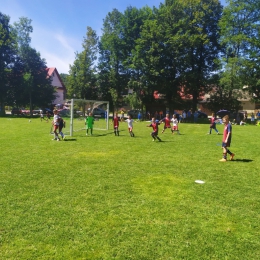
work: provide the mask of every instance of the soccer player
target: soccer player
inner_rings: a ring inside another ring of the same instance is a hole
[[[114,132],[115,136],[119,136],[119,122],[118,113],[116,113],[113,119],[112,119],[114,127]]]
[[[210,129],[208,134],[211,134],[212,129],[214,129],[218,135],[219,133],[216,127],[216,121],[215,114],[213,113],[211,118],[210,121]]]
[[[147,125],[147,127],[152,127],[153,129],[153,133],[152,131],[151,135],[153,139],[154,142],[157,138],[160,142],[162,141],[158,136],[159,127],[158,127],[160,124],[160,122],[156,122],[155,117],[153,117],[150,125]]]
[[[45,120],[44,117],[42,110],[40,113],[40,117],[41,121],[44,120]]]
[[[134,120],[132,119],[130,115],[127,117],[129,118],[124,121],[128,123],[128,130],[131,137],[134,137],[133,128],[133,124]]]
[[[178,127],[178,119],[176,114],[174,114],[172,119],[171,120],[173,123],[172,130],[172,134],[174,134],[174,131],[178,131],[176,132],[180,135]]]
[[[164,122],[164,127],[161,133],[164,133],[165,129],[169,128],[170,130],[171,128],[171,123],[170,125],[171,121],[169,115],[170,114],[166,114],[166,117],[161,120],[160,123]]]
[[[94,118],[94,116],[93,118],[91,111],[88,116],[87,116],[85,121],[86,129],[86,134],[87,136],[90,128],[90,133],[92,136],[93,132]]]
[[[223,158],[219,161],[222,162],[226,162],[227,160],[227,152],[230,156],[230,160],[232,161],[235,155],[235,154],[232,153],[228,148],[231,144],[232,130],[232,126],[229,121],[229,116],[227,115],[223,117],[224,129],[222,143],[223,154]]]
[[[58,114],[58,110],[54,109],[56,110],[53,110],[54,117],[53,120],[53,127],[54,137],[53,141],[54,140],[60,141],[57,131],[59,127],[60,117]]]
[[[59,133],[64,141],[65,137],[64,133],[63,135],[62,129],[65,128],[66,124],[66,123],[62,117],[60,117],[59,126]]]

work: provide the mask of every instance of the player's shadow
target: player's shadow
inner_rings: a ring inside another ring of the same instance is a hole
[[[163,140],[159,141],[157,140],[158,143],[162,143],[175,142],[175,140]]]
[[[90,137],[97,137],[106,136],[114,134],[114,132],[110,132],[108,133],[98,134],[94,134]],[[120,130],[119,134],[121,132]]]
[[[230,162],[248,162],[246,163],[251,162],[254,160],[248,159],[235,159]]]
[[[62,140],[65,142],[74,141],[78,140],[75,138],[71,138],[70,139],[66,139]]]

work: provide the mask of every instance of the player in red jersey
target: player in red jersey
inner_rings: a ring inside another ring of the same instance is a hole
[[[153,139],[154,142],[157,138],[160,142],[162,141],[158,136],[159,127],[157,127],[161,124],[158,122],[156,122],[154,117],[153,117],[150,125],[147,125],[147,127],[152,127],[153,129],[153,133],[152,131],[151,135]]]
[[[113,119],[112,119],[114,127],[114,130],[115,136],[117,136],[115,135],[119,136],[119,121],[118,114],[116,113]]]
[[[223,158],[219,161],[224,162],[228,161],[227,160],[227,153],[230,154],[230,160],[234,160],[233,159],[235,155],[226,147],[230,147],[231,143],[232,131],[232,126],[229,121],[229,116],[227,115],[222,118],[225,127],[224,128],[222,143],[223,153]]]
[[[213,128],[215,130],[218,135],[219,133],[216,127],[216,121],[215,114],[213,113],[211,118],[210,121],[210,129],[208,134],[211,134]]]
[[[171,121],[169,115],[170,114],[166,114],[166,117],[161,120],[160,123],[164,122],[164,127],[161,133],[164,133],[165,129],[169,128],[170,130],[171,128],[171,123],[170,125]]]

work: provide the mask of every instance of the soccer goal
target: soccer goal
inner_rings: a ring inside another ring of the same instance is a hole
[[[108,130],[109,128],[109,102],[107,101],[88,100],[80,99],[71,99],[71,100],[67,102],[69,104],[70,108],[70,136],[73,136],[73,132],[81,131],[86,129],[85,124],[85,120],[87,116],[88,116],[91,112],[95,120],[94,125],[94,130]]]

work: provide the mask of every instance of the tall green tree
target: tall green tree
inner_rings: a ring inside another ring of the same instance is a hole
[[[135,61],[135,55],[137,43],[141,36],[141,32],[144,25],[146,21],[154,18],[154,14],[152,9],[147,6],[140,9],[135,8],[129,5],[123,14],[121,23],[122,29],[122,36],[125,42],[123,52],[123,62],[126,72],[128,82],[127,87],[134,90],[134,98],[131,96],[125,99],[131,104],[134,103],[129,100],[135,100],[136,106],[132,108],[142,108],[145,101],[147,91],[145,91],[146,85],[144,78],[143,70],[139,63]]]
[[[221,43],[224,49],[223,56],[222,54],[221,62],[223,69],[220,82],[221,86],[225,92],[229,93],[230,98],[234,98],[233,94],[235,89],[242,89],[244,85],[248,86],[247,90],[255,96],[256,100],[260,100],[260,80],[259,82],[260,74],[260,2],[257,0],[228,0],[227,5],[224,9],[222,17],[220,21],[221,33]]]
[[[113,11],[108,13],[108,14],[104,20],[103,27],[103,33],[100,40],[99,49],[99,85],[101,90],[103,94],[103,99],[110,100],[113,107],[113,104],[110,89],[114,89],[119,99],[115,105],[116,106],[120,105],[119,100],[123,93],[127,87],[129,77],[127,73],[126,69],[124,65],[124,49],[125,43],[124,38],[122,34],[122,13],[117,10],[118,9],[113,9]]]
[[[6,15],[0,12],[0,109],[0,113],[2,114],[6,113],[4,107],[8,104],[12,96],[10,89],[10,86],[15,82],[12,82],[13,76],[13,69],[19,62],[19,57],[17,57],[17,45],[15,35],[12,30],[12,26],[9,24],[10,20],[9,16]]]
[[[158,10],[154,9],[154,19],[147,20],[142,28],[140,39],[137,42],[135,59],[135,63],[144,70],[145,80],[149,85],[148,90],[152,96],[154,89],[165,95],[167,101],[167,105],[171,110],[176,106],[180,107],[181,102],[180,95],[180,90],[185,91],[185,95],[189,96],[192,95],[193,101],[193,109],[197,109],[197,103],[200,95],[206,88],[210,81],[211,75],[216,70],[218,65],[215,60],[218,55],[220,50],[219,39],[219,29],[218,22],[221,16],[222,8],[218,0],[188,1],[190,0],[176,0],[172,1],[166,1],[165,4],[161,4]]]
[[[98,37],[95,31],[91,27],[87,27],[86,38],[85,36],[82,45],[83,51],[79,53],[76,53],[76,57],[74,63],[70,68],[69,75],[67,81],[68,94],[71,98],[75,97],[83,99],[98,99],[97,81],[96,70],[96,66],[95,62],[97,58],[98,48]]]
[[[215,61],[219,54],[221,48],[219,42],[219,34],[220,30],[218,24],[222,14],[222,6],[218,0],[175,0],[171,6],[171,8],[178,10],[182,17],[179,21],[178,40],[182,45],[182,52],[180,52],[178,58],[182,64],[180,73],[182,78],[182,83],[186,94],[192,95],[193,104],[192,106],[193,110],[197,110],[197,105],[200,95],[207,92],[207,86],[211,83],[212,74],[216,72],[218,68],[218,64]]]
[[[21,59],[23,68],[22,73],[23,75],[21,85],[22,83],[22,88],[17,89],[14,92],[14,100],[17,105],[21,105],[25,106],[29,104],[30,108],[31,114],[34,107],[39,107],[46,106],[52,102],[55,98],[54,88],[51,84],[51,80],[47,74],[47,68],[45,60],[41,58],[40,53],[35,50],[36,49],[30,47],[30,40],[31,42],[30,34],[33,30],[31,24],[31,20],[25,17],[21,17],[18,22],[14,23],[14,30],[16,34],[16,38],[18,43],[18,53]]]
[[[161,5],[159,9],[153,9],[153,15],[152,19],[147,19],[142,27],[141,36],[137,41],[134,63],[143,71],[143,79],[147,84],[146,92],[150,98],[145,100],[150,103],[153,99],[153,92],[156,90],[163,94],[166,100],[166,105],[172,112],[179,102],[180,98],[178,94],[178,90],[180,85],[180,81],[179,77],[180,73],[180,67],[179,63],[180,59],[178,59],[179,54],[182,49],[179,41],[177,35],[179,29],[178,22],[182,17],[172,8],[167,5]]]

